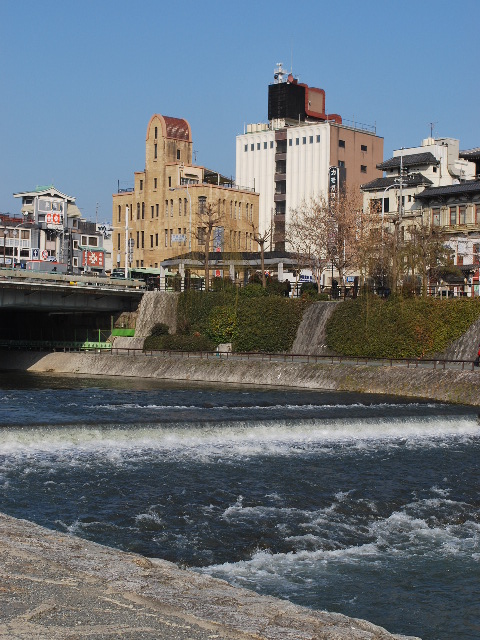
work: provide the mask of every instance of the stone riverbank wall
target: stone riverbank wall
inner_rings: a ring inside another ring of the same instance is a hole
[[[208,359],[139,355],[119,355],[107,353],[64,353],[0,352],[0,369],[13,369],[29,371],[108,376],[122,376],[191,381],[290,387],[320,390],[330,390],[388,394],[480,406],[480,373],[478,369],[474,371],[437,370],[399,366],[371,366],[367,365],[287,363],[230,359],[220,356]]]
[[[113,638],[124,640],[261,640],[408,640],[405,636],[393,635],[380,627],[363,620],[350,618],[341,614],[310,610],[276,598],[259,595],[252,591],[234,587],[223,581],[182,569],[169,562],[120,551],[69,535],[49,530],[32,523],[0,514],[0,553],[1,561],[0,638],[17,639],[60,640]]]

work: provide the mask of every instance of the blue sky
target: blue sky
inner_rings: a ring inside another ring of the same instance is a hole
[[[21,205],[11,194],[50,183],[75,198],[86,219],[94,220],[98,203],[98,221],[111,221],[112,197],[118,182],[133,182],[133,172],[144,168],[145,136],[149,118],[155,113],[186,118],[191,124],[197,163],[230,175],[235,175],[235,136],[243,131],[245,123],[267,121],[267,86],[272,82],[275,63],[282,61],[302,82],[326,90],[326,109],[350,120],[376,125],[378,134],[385,138],[385,159],[397,148],[418,145],[430,132],[430,122],[435,123],[434,135],[459,138],[461,150],[480,146],[480,87],[478,83],[480,0],[466,0],[459,5],[444,0],[336,2],[324,0],[216,2],[166,2],[150,0],[0,0],[0,212],[18,213]]]

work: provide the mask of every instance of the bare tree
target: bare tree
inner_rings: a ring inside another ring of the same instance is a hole
[[[324,215],[324,207],[316,200],[312,200],[309,204],[304,203],[292,213],[292,220],[287,229],[289,247],[296,257],[299,267],[311,270],[319,293],[321,289],[321,276],[328,262],[328,217]]]
[[[260,246],[261,263],[262,283],[262,287],[266,288],[265,266],[264,261],[265,245],[269,240],[271,238],[272,230],[271,228],[265,231],[261,235],[258,230],[253,223],[251,225],[253,233],[253,239]]]
[[[324,196],[313,199],[292,212],[292,221],[288,229],[288,237],[289,245],[295,247],[295,252],[303,255],[304,265],[311,269],[319,289],[321,277],[327,263],[331,263],[337,270],[342,280],[345,272],[358,267],[359,259],[359,237],[362,227],[362,213],[361,198],[358,191],[348,190],[329,201]]]
[[[224,219],[224,214],[221,210],[220,199],[215,208],[211,203],[207,203],[206,199],[199,199],[199,204],[197,214],[197,218],[198,226],[195,235],[199,244],[204,244],[205,249],[204,260],[205,286],[207,292],[209,289],[210,273],[209,254],[213,231]]]
[[[451,249],[445,244],[447,237],[442,228],[432,226],[422,218],[409,228],[410,241],[408,244],[408,249],[412,265],[412,273],[420,273],[422,284],[422,296],[426,298],[428,291],[428,283],[431,276],[436,277],[441,270],[449,265],[451,261]]]

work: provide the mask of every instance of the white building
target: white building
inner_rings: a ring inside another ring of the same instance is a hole
[[[406,219],[418,217],[422,214],[422,202],[415,197],[426,188],[446,186],[474,179],[476,171],[475,163],[459,157],[459,141],[452,138],[428,138],[423,140],[421,146],[394,150],[392,158],[378,164],[377,168],[385,172],[385,176],[363,184],[361,189],[364,193],[364,210],[369,208],[371,201],[375,202],[379,211],[383,211],[387,220],[393,216],[398,216],[400,191],[401,185],[402,199],[402,214]]]
[[[383,158],[383,140],[373,132],[354,123],[350,126],[343,123],[339,115],[325,113],[325,91],[299,83],[291,74],[285,79],[286,74],[280,64],[275,74],[275,82],[269,86],[269,123],[248,124],[245,133],[236,137],[236,184],[253,189],[260,194],[259,211],[259,233],[274,229],[273,243],[276,250],[284,250],[287,241],[288,227],[293,211],[311,199],[322,195],[327,197],[329,190],[330,171],[332,167],[338,169],[337,178],[340,186],[359,187],[361,183],[382,175],[376,166]]]

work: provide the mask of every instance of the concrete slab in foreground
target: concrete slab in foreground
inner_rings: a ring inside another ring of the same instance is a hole
[[[250,591],[233,587],[223,581],[180,569],[174,564],[119,551],[0,514],[0,639],[75,640],[87,639],[150,640],[264,639],[279,640],[398,640],[405,637],[393,635],[373,624],[338,614],[312,611],[275,598],[260,596]]]

